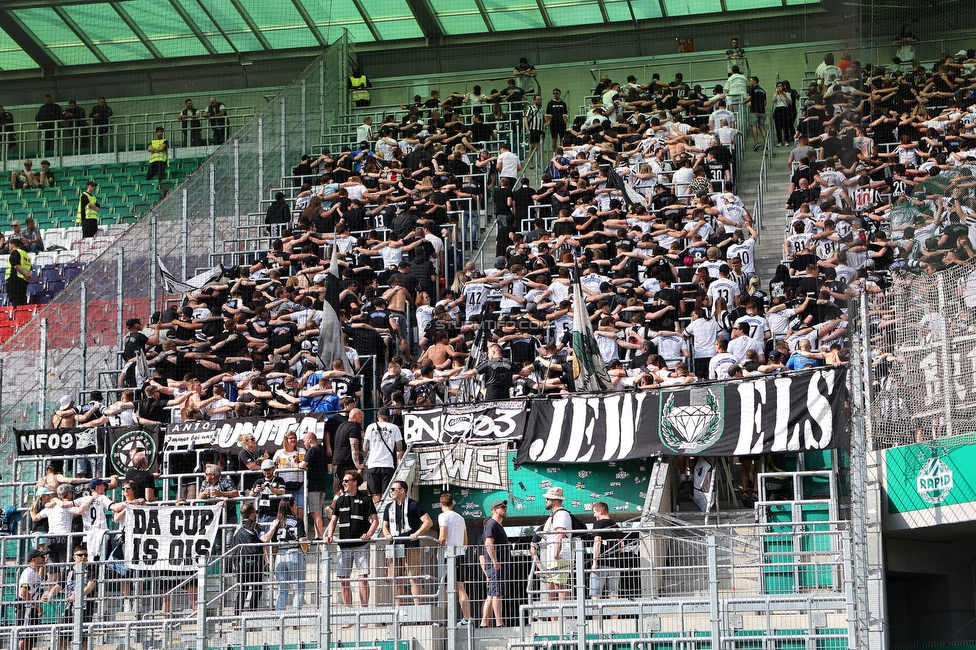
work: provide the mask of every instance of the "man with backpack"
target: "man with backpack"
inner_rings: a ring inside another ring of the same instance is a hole
[[[570,600],[570,584],[571,547],[570,534],[574,527],[571,513],[562,505],[565,498],[561,487],[550,487],[544,495],[545,509],[551,512],[541,532],[543,565],[545,574],[547,601]]]

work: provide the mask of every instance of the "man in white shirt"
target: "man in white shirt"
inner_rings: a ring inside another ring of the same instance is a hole
[[[719,128],[722,124],[723,120],[727,122],[726,126],[735,127],[736,123],[735,114],[727,108],[727,101],[723,99],[718,101],[716,108],[709,116],[709,125],[713,131]]]
[[[357,127],[357,131],[356,142],[370,142],[373,140],[372,119],[373,118],[368,116],[364,118],[363,124]]]
[[[702,379],[709,379],[709,364],[716,353],[715,346],[720,330],[718,323],[713,319],[706,317],[705,309],[697,308],[692,311],[692,321],[685,329],[683,333],[685,337],[691,337],[694,348],[694,366],[695,374]]]
[[[762,344],[750,337],[749,332],[750,328],[747,323],[739,323],[734,326],[731,333],[732,339],[729,343],[728,352],[734,356],[740,364],[746,362],[746,352],[750,349],[755,350],[760,360],[764,360],[764,349]]]
[[[470,602],[463,579],[464,569],[465,548],[468,544],[467,531],[464,517],[454,511],[454,502],[452,494],[444,492],[440,495],[441,512],[438,516],[437,520],[439,531],[439,542],[449,556],[455,557],[456,587],[462,618],[457,625],[457,629],[467,629],[470,625]]]
[[[709,362],[708,369],[708,378],[712,380],[724,380],[729,378],[728,369],[732,366],[738,364],[738,359],[727,351],[729,342],[724,337],[718,337],[715,342],[715,354]]]
[[[501,178],[511,178],[511,187],[514,187],[518,174],[521,169],[521,163],[517,155],[512,152],[508,144],[502,143],[499,148],[499,152],[496,163],[496,168]]]
[[[719,278],[710,284],[707,292],[707,296],[710,300],[709,305],[713,306],[718,297],[724,298],[726,302],[726,307],[730,309],[738,304],[740,291],[737,283],[729,279],[730,267],[726,264],[722,264],[719,268]]]
[[[750,237],[746,239],[741,229],[736,230],[733,234],[733,242],[727,250],[727,255],[728,259],[738,257],[742,263],[742,272],[746,275],[747,279],[751,279],[756,273],[755,268],[755,250],[756,242],[755,238],[756,234],[751,225],[747,224],[743,224],[745,228],[749,231]]]
[[[379,504],[390,485],[395,468],[402,457],[404,450],[403,436],[399,427],[389,422],[391,410],[387,407],[382,407],[377,414],[377,421],[367,427],[362,445],[366,456],[366,473],[367,490],[375,504]]]

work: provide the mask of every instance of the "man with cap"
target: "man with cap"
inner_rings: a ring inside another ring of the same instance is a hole
[[[280,498],[288,494],[284,479],[275,473],[276,463],[270,458],[262,461],[260,466],[263,475],[256,480],[250,491],[250,495],[256,498],[256,503],[258,510],[258,521],[263,524],[276,519]]]
[[[32,267],[30,257],[23,244],[22,240],[16,236],[11,236],[8,242],[10,250],[6,275],[7,294],[10,305],[14,307],[27,304],[27,287],[33,276],[31,271]]]
[[[71,510],[74,515],[81,516],[86,539],[86,546],[95,560],[103,556],[104,538],[108,531],[108,526],[106,514],[107,510],[120,511],[124,509],[124,504],[116,504],[106,494],[107,490],[116,488],[118,478],[114,475],[110,480],[98,477],[90,479],[89,486],[91,494],[79,500]]]
[[[16,607],[16,623],[18,627],[30,626],[39,624],[42,616],[42,604],[43,579],[40,568],[47,562],[48,552],[36,549],[32,549],[28,554],[28,566],[21,572],[18,582],[18,601]],[[22,634],[18,642],[18,650],[30,650],[36,641],[33,637]]]
[[[511,544],[502,523],[507,515],[507,500],[496,500],[491,503],[490,517],[484,521],[483,538],[483,552],[480,557],[481,567],[487,579],[487,593],[483,606],[480,627],[490,627],[490,617],[493,613],[496,628],[503,625],[502,612],[503,582],[506,567],[510,566],[511,556]]]
[[[546,573],[545,577],[548,600],[566,600],[570,598],[569,584],[571,551],[569,538],[567,533],[572,530],[572,522],[569,511],[562,506],[565,497],[561,487],[550,487],[544,495],[545,509],[551,512],[541,532],[543,543],[543,560]]]
[[[368,542],[375,532],[379,524],[377,512],[372,499],[358,487],[362,484],[362,475],[357,470],[347,470],[342,478],[342,494],[336,495],[332,505],[332,515],[325,538],[326,543],[332,543],[338,530],[337,543],[339,547],[337,573],[341,586],[341,592],[344,605],[352,606],[352,596],[350,580],[354,567],[361,580],[359,586],[360,603],[364,607],[369,606],[369,583],[367,579],[369,567],[369,551]]]
[[[83,238],[87,238],[94,237],[97,231],[98,223],[98,213],[100,209],[95,193],[97,186],[94,180],[89,180],[86,184],[86,189],[80,196],[76,218],[76,225],[82,226],[82,234]]]

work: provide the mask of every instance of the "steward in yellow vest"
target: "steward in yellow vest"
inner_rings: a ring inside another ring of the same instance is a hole
[[[351,99],[355,106],[370,106],[370,94],[368,90],[371,86],[366,76],[361,73],[358,68],[354,68],[352,76],[350,76],[348,86],[351,91]]]
[[[158,178],[159,185],[162,190],[162,184],[165,179],[168,162],[168,141],[163,137],[164,131],[163,127],[157,127],[155,133],[155,137],[147,149],[150,153],[149,165],[149,170],[147,174],[147,181],[151,181],[154,177]]]
[[[88,181],[86,185],[86,189],[80,196],[76,218],[76,224],[82,227],[83,238],[95,237],[98,225],[98,214],[100,207],[97,202],[95,194],[95,190],[97,186],[94,181]]]
[[[27,251],[22,248],[22,241],[17,237],[12,237],[8,242],[11,250],[5,276],[9,303],[14,307],[27,304],[27,290],[28,284],[32,277],[32,267],[30,257]]]

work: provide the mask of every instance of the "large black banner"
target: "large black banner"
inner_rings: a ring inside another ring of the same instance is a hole
[[[404,435],[406,444],[450,444],[463,440],[468,443],[494,443],[507,440],[518,440],[523,434],[527,417],[527,400],[453,405],[430,409],[416,409],[404,412]]]
[[[14,428],[13,432],[17,445],[18,456],[68,456],[97,453],[97,430],[93,428],[69,428],[22,430]]]
[[[129,427],[104,427],[106,466],[106,475],[114,474],[123,475],[133,466],[132,457],[138,452],[146,453],[149,470],[156,470],[161,459],[159,443],[159,425],[148,425],[144,427],[133,426]]]
[[[285,433],[295,431],[300,441],[308,430],[314,431],[320,440],[324,438],[324,428],[325,422],[331,414],[313,412],[296,415],[272,418],[264,418],[254,417],[207,421],[197,420],[168,425],[166,430],[165,443],[166,450],[185,450],[206,445],[223,450],[229,450],[238,446],[238,437],[246,433],[253,434],[259,447],[268,449],[281,446]]]
[[[742,456],[848,447],[849,443],[847,370],[846,366],[676,389],[577,397],[532,403],[515,463],[587,463],[642,458],[660,454],[686,456]]]

